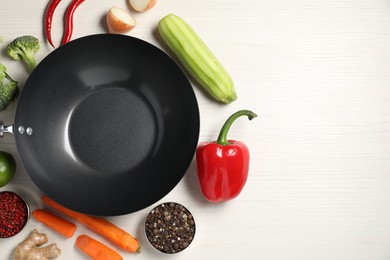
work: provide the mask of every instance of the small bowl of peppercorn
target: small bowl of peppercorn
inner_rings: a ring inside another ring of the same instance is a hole
[[[179,253],[188,247],[194,239],[196,227],[194,218],[190,211],[181,204],[173,202],[166,202],[158,205],[152,209],[146,218],[145,227],[146,236],[149,242],[154,248],[163,253],[170,254]]]
[[[29,207],[25,200],[19,195],[14,192],[10,191],[2,191],[0,194],[0,238],[8,238],[13,236],[17,234],[25,227],[28,220],[30,212]]]

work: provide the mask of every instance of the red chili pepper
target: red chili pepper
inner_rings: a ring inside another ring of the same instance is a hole
[[[75,11],[81,3],[82,3],[86,0],[73,0],[68,7],[65,14],[65,28],[63,37],[61,43],[61,45],[68,43],[71,39],[73,31],[73,16]]]
[[[46,9],[45,16],[45,30],[47,39],[50,45],[54,48],[55,48],[52,42],[51,34],[52,22],[54,13],[56,8],[61,1],[62,0],[50,0],[48,4]]]
[[[251,120],[258,115],[248,110],[240,110],[230,116],[223,126],[219,134],[217,141],[213,142],[204,142],[199,144],[196,153],[196,163],[199,181],[203,195],[209,202],[219,202],[232,199],[239,195],[245,184],[247,179],[249,167],[249,151],[246,145],[242,142],[231,140],[227,140],[227,134],[233,122],[240,116],[247,116]]]

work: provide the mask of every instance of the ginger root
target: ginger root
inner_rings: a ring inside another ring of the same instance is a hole
[[[59,248],[57,248],[56,244],[51,244],[47,246],[39,247],[48,242],[47,234],[40,233],[34,229],[31,233],[25,240],[18,244],[14,254],[14,260],[42,260],[53,259],[59,256],[61,252]]]

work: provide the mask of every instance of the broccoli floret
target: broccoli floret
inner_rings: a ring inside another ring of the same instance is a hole
[[[0,43],[4,41],[4,37],[0,35]]]
[[[18,84],[18,82],[14,80],[8,75],[6,71],[6,67],[2,64],[0,62],[0,111],[2,111],[6,109],[11,102],[15,100],[19,93]]]
[[[4,78],[5,78],[6,68],[3,64],[0,63],[0,83],[3,82]]]
[[[28,35],[24,36],[18,37],[10,43],[8,44],[7,48],[7,52],[9,56],[15,60],[23,60],[26,64],[28,68],[29,72],[32,72],[36,66],[36,62],[35,53],[40,49],[40,45],[39,41],[36,37]]]

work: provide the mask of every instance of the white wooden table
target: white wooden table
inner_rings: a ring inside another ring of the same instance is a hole
[[[152,206],[133,214],[109,218],[114,223],[138,237],[144,252],[137,256],[119,250],[125,259],[186,259],[339,260],[390,260],[390,2],[385,0],[244,0],[240,1],[206,0],[189,1],[181,0],[159,0],[153,9],[143,14],[133,13],[138,23],[137,27],[128,34],[145,40],[163,49],[156,32],[157,21],[169,13],[177,14],[188,21],[213,51],[233,77],[239,99],[230,105],[222,105],[212,101],[194,84],[201,115],[200,141],[214,140],[221,126],[228,116],[239,109],[250,109],[260,115],[254,120],[239,119],[232,127],[229,136],[247,143],[252,155],[249,179],[241,195],[232,201],[216,205],[206,202],[200,192],[193,162],[184,178],[169,194],[158,202],[175,201],[183,204],[193,212],[197,225],[195,240],[188,249],[174,256],[159,254],[147,242],[143,228],[144,219]],[[3,0],[0,9],[0,34],[6,38],[0,46],[0,60],[22,87],[28,75],[22,63],[10,60],[4,52],[6,44],[18,36],[30,34],[39,38],[43,45],[37,60],[41,60],[53,49],[46,43],[43,32],[43,15],[48,0]],[[86,0],[76,11],[73,39],[91,34],[106,32],[104,19],[106,11],[113,5],[129,10],[126,1],[111,0],[101,1]],[[66,240],[31,218],[26,228],[14,238],[0,240],[0,259],[11,259],[14,248],[34,228],[44,231],[62,250],[61,259],[87,259],[74,245],[75,237]],[[0,190],[14,190],[25,196],[32,208],[42,207],[40,200],[41,191],[34,185],[21,165],[12,135],[0,140],[0,149],[13,153],[18,163],[18,170],[12,182]],[[53,39],[57,46],[62,36],[62,15],[70,0],[63,0],[58,7],[53,22]],[[0,119],[12,124],[15,110],[15,103],[0,114]],[[80,225],[76,234],[92,233]]]

